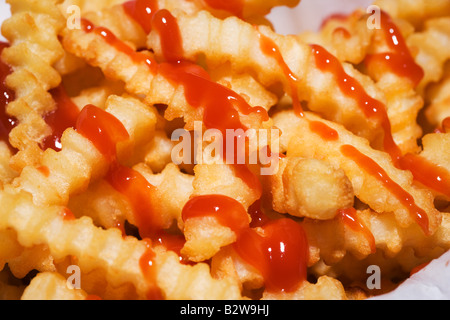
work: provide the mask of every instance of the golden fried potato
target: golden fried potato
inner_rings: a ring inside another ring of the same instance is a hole
[[[272,201],[273,209],[281,213],[288,213],[293,216],[304,217],[321,220],[326,220],[334,218],[337,214],[339,209],[347,208],[353,206],[354,195],[351,183],[342,170],[333,167],[325,161],[314,159],[306,159],[294,157],[288,157],[280,160],[280,169],[276,175],[268,176],[264,184],[267,194],[272,196]]]

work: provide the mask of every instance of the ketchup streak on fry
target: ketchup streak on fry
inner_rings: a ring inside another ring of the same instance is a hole
[[[50,90],[52,97],[56,104],[56,109],[43,117],[52,130],[52,134],[44,139],[42,146],[43,151],[50,148],[56,151],[61,151],[61,138],[64,131],[68,128],[74,128],[78,116],[80,111],[67,94],[63,86],[61,85],[56,88]]]
[[[375,239],[372,233],[358,218],[356,209],[352,208],[344,209],[339,211],[339,216],[342,221],[354,231],[363,234],[369,243],[371,249],[371,253],[375,253],[376,249],[376,244]]]
[[[163,54],[169,62],[159,64],[159,73],[176,85],[182,85],[185,91],[184,95],[188,104],[196,108],[204,108],[203,122],[206,127],[221,130],[224,139],[226,138],[226,130],[231,129],[235,130],[239,129],[246,130],[247,128],[241,123],[239,112],[244,115],[257,114],[266,122],[269,118],[267,112],[261,107],[252,107],[239,95],[233,91],[211,80],[207,72],[199,66],[187,61],[181,61],[183,53],[180,33],[178,23],[168,10],[162,10],[154,15],[153,25],[160,33],[161,45],[163,50]],[[250,171],[246,165],[240,165],[235,158],[232,166],[237,176],[260,194],[262,193],[262,188],[259,181],[255,175]],[[224,140],[223,146],[222,157],[226,159],[226,144]],[[237,151],[233,153],[237,157]]]
[[[258,31],[258,35],[260,39],[260,46],[263,53],[275,59],[283,71],[287,80],[288,80],[290,86],[294,109],[297,115],[302,117],[304,116],[302,107],[301,106],[298,95],[298,79],[291,70],[283,58],[277,46],[274,41],[266,36],[259,32]]]
[[[235,232],[239,232],[249,226],[249,218],[243,206],[235,200],[226,196],[220,195],[204,195],[202,196],[197,196],[188,201],[185,205],[182,212],[182,217],[183,221],[197,217],[212,216],[222,225],[228,227]]]
[[[123,3],[123,7],[126,13],[136,21],[143,29],[146,34],[150,33],[152,29],[152,20],[154,15],[158,10],[158,0],[134,0],[132,1],[128,1]]]
[[[261,272],[265,280],[265,286],[268,291],[285,291],[290,292],[296,290],[301,283],[306,279],[306,274],[308,255],[308,246],[306,236],[301,226],[296,222],[290,219],[269,220],[261,217],[256,223],[263,231],[262,236],[250,227],[248,214],[239,202],[231,198],[221,195],[206,195],[193,198],[184,206],[182,214],[183,221],[197,217],[214,217],[218,223],[231,229],[237,234],[237,241],[232,245],[241,258]],[[258,200],[251,210],[255,211],[260,210]]]
[[[150,68],[151,72],[157,72],[157,63],[150,56],[143,53],[138,52],[134,51],[131,47],[126,44],[118,39],[111,31],[106,28],[102,27],[96,27],[93,23],[86,19],[82,18],[81,23],[83,30],[87,33],[93,32],[97,34],[102,37],[105,41],[119,51],[125,54],[130,57],[134,61],[140,63],[144,63]]]
[[[442,167],[436,165],[423,157],[418,155],[408,154],[401,158],[400,166],[405,170],[409,170],[413,175],[415,180],[432,189],[450,198],[450,172],[446,169]]]
[[[60,214],[63,218],[64,220],[69,221],[74,220],[76,219],[74,215],[70,209],[68,208],[63,208],[65,209],[61,211]]]
[[[415,62],[401,33],[389,15],[385,12],[381,10],[381,25],[387,44],[391,51],[384,53],[380,53],[367,56],[365,62],[368,67],[373,63],[378,63],[385,66],[394,73],[401,77],[409,79],[416,87],[424,77],[424,70]]]
[[[335,141],[339,139],[339,135],[337,131],[331,128],[324,123],[319,121],[312,121],[309,123],[310,129],[311,131],[319,135],[323,139],[329,141]]]
[[[162,300],[163,296],[160,288],[156,284],[156,274],[154,258],[155,260],[155,253],[152,249],[151,243],[152,244],[151,240],[147,239],[142,239],[146,244],[147,248],[143,255],[141,256],[139,261],[140,267],[144,275],[145,280],[150,284],[150,288],[147,292],[146,297],[149,300]]]
[[[12,70],[8,64],[4,63],[0,58],[0,139],[7,144],[11,151],[16,152],[10,144],[9,139],[9,134],[12,129],[17,125],[17,121],[14,117],[10,116],[6,113],[6,108],[10,102],[14,101],[15,97],[15,92],[6,86],[6,79],[9,74],[11,74]],[[5,48],[9,47],[9,43],[0,42],[0,56]]]
[[[359,107],[368,118],[378,120],[384,131],[384,150],[389,153],[395,164],[397,164],[401,156],[401,151],[393,140],[390,121],[387,115],[385,105],[378,101],[368,95],[360,83],[345,72],[342,65],[339,60],[319,45],[311,45],[316,64],[319,69],[325,72],[331,72],[336,78],[340,89],[343,93],[357,101]]]
[[[386,172],[373,160],[369,157],[363,154],[354,147],[350,145],[342,145],[341,150],[342,154],[354,161],[369,174],[381,182],[400,202],[410,213],[410,214],[416,222],[422,229],[426,235],[430,234],[428,217],[425,211],[417,206],[413,197],[400,186],[390,178]]]

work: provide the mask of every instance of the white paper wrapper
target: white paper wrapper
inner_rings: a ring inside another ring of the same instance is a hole
[[[366,8],[374,1],[370,0],[302,0],[301,4],[296,8],[292,9],[284,7],[274,9],[268,17],[273,22],[277,32],[283,34],[295,34],[307,30],[317,31],[324,19],[334,13],[349,13],[358,8]],[[431,300],[450,300],[450,251],[440,258],[433,261],[423,269],[408,279],[394,291],[388,294],[379,296],[372,299],[397,300],[418,300],[422,299]],[[9,17],[9,7],[4,0],[0,0],[0,25],[5,19]],[[0,40],[5,40],[1,35]]]

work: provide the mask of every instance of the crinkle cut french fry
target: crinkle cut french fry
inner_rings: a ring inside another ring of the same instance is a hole
[[[37,168],[31,166],[24,168],[21,175],[14,181],[14,185],[33,194],[35,203],[46,204],[57,204],[62,205],[67,204],[70,194],[78,193],[86,189],[90,181],[94,181],[103,176],[106,172],[108,164],[106,160],[90,141],[72,129],[67,129],[62,136],[62,151],[58,152],[48,148],[43,154],[41,165],[48,168],[48,176]],[[121,152],[129,155],[130,147],[139,147],[153,132],[156,122],[156,110],[148,107],[134,98],[111,96],[106,103],[106,110],[122,121],[130,136],[130,140],[126,143],[119,146],[119,158]]]
[[[23,167],[31,161],[38,164],[41,153],[39,145],[46,136],[50,135],[51,130],[42,118],[44,114],[54,110],[55,104],[47,90],[57,87],[61,81],[61,77],[52,65],[63,56],[64,51],[58,39],[58,34],[64,26],[64,20],[56,5],[57,1],[52,0],[40,1],[30,1],[10,0],[12,16],[2,24],[2,33],[10,41],[10,47],[3,50],[2,59],[13,68],[13,72],[6,79],[6,83],[15,93],[15,100],[7,105],[7,113],[19,119],[19,124],[10,132],[10,141],[12,145],[21,151],[13,157],[12,167],[20,172]]]
[[[147,249],[147,244],[132,237],[123,238],[118,229],[103,230],[94,226],[91,219],[85,217],[71,221],[64,220],[61,214],[63,207],[39,207],[33,204],[30,196],[23,193],[18,194],[13,190],[0,192],[0,202],[3,209],[0,213],[0,228],[12,227],[18,234],[18,240],[21,245],[28,246],[38,243],[47,243],[52,256],[57,260],[69,255],[77,256],[79,266],[85,273],[101,267],[104,271],[105,277],[110,284],[117,287],[123,284],[130,283],[134,285],[139,296],[145,298],[148,289],[154,284],[143,280],[143,276],[140,264],[140,260]],[[156,254],[155,259],[157,285],[162,289],[165,299],[237,299],[241,296],[238,287],[228,279],[216,280],[211,277],[208,265],[200,264],[189,266],[181,264],[178,255],[172,252]]]
[[[366,65],[365,71],[376,81],[377,88],[384,93],[386,100],[386,110],[390,122],[393,139],[399,147],[403,154],[411,152],[417,152],[418,148],[417,141],[423,132],[417,122],[417,115],[424,105],[423,97],[415,89],[415,84],[409,78],[379,66],[375,63]],[[343,19],[339,17],[328,20],[320,34],[321,41],[325,43],[325,47],[335,54],[342,61],[349,61],[356,65],[362,63],[367,56],[384,53],[386,49],[385,29],[387,16],[383,16],[384,21],[381,29],[371,29],[360,24],[367,24],[367,20],[361,11],[356,11],[351,15]],[[412,27],[403,24],[396,26],[405,38],[410,35]],[[416,48],[412,46],[410,51],[415,52]]]
[[[334,55],[341,61],[351,63],[356,65],[364,61],[369,49],[373,35],[373,30],[367,29],[367,21],[362,10],[357,10],[344,19],[340,17],[335,18],[331,17],[327,19],[319,32],[305,31],[297,35],[304,43],[313,43],[318,44],[324,47]]]
[[[36,275],[25,289],[23,294],[20,300],[84,300],[87,298],[87,294],[81,289],[70,288],[67,280],[60,274],[52,272],[43,272]]]
[[[382,134],[380,123],[366,117],[360,107],[356,98],[347,96],[340,90],[337,79],[332,73],[322,71],[317,67],[311,46],[292,36],[282,36],[265,27],[254,28],[252,25],[233,17],[222,20],[215,18],[207,12],[201,11],[195,15],[189,16],[179,12],[175,13],[179,26],[185,58],[195,61],[200,55],[206,57],[206,62],[212,69],[229,61],[231,69],[236,73],[250,71],[255,74],[257,80],[266,87],[281,83],[286,93],[291,94],[293,89],[282,67],[277,60],[263,52],[261,46],[260,33],[274,41],[289,68],[298,80],[295,90],[300,100],[307,101],[310,109],[323,115],[329,119],[345,125],[353,132],[365,137],[372,141],[379,139]],[[343,64],[345,72],[362,84],[368,93],[377,100],[384,102],[384,96],[374,84],[371,79],[364,75],[348,64]],[[147,45],[154,50],[156,57],[162,57],[160,35],[153,31],[149,35]]]
[[[432,233],[439,227],[442,218],[440,212],[435,209],[432,195],[427,189],[419,189],[413,186],[413,179],[410,172],[397,169],[393,164],[388,154],[372,149],[366,140],[354,135],[341,126],[321,119],[309,113],[306,119],[295,117],[292,111],[284,111],[274,116],[274,124],[286,133],[284,126],[296,128],[295,133],[291,132],[284,142],[288,144],[287,156],[299,156],[325,159],[332,164],[343,169],[345,173],[352,183],[355,195],[362,201],[378,212],[393,212],[401,226],[406,227],[415,223],[408,207],[401,203],[395,194],[388,190],[382,183],[362,169],[360,164],[342,154],[340,149],[344,145],[351,145],[370,158],[389,175],[392,180],[413,197],[416,205],[428,214],[428,231]],[[336,141],[325,140],[311,130],[307,120],[323,122],[338,133],[339,137]]]

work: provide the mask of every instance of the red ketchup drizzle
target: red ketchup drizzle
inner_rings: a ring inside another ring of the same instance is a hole
[[[265,109],[261,107],[252,107],[240,96],[233,91],[223,86],[212,81],[206,71],[199,66],[189,62],[184,61],[176,63],[164,63],[158,64],[147,55],[137,52],[115,37],[113,33],[107,29],[102,27],[97,27],[87,20],[82,18],[83,27],[86,33],[94,32],[102,37],[109,44],[127,55],[136,62],[146,64],[154,74],[159,73],[174,83],[184,87],[186,100],[192,107],[204,107],[204,116],[203,121],[206,127],[218,129],[224,133],[227,129],[246,129],[239,120],[239,114],[235,108],[236,106],[242,114],[247,115],[251,113],[256,113],[261,115],[265,122],[269,119],[268,115]],[[246,165],[234,165],[236,174],[252,188],[262,193],[262,188],[256,176],[248,169]],[[166,24],[164,32],[168,33],[172,30],[178,30],[178,25],[175,19],[165,19],[171,22]],[[159,24],[155,20],[171,14],[166,10],[161,14],[155,15],[153,20],[154,24]],[[162,45],[163,48],[168,48],[169,46]]]
[[[414,198],[388,176],[388,175],[374,160],[358,151],[356,148],[350,145],[342,145],[341,150],[342,154],[354,161],[369,174],[381,182],[400,202],[410,213],[413,218],[427,236],[430,234],[428,217],[425,211],[418,207],[415,203]]]
[[[155,253],[152,248],[152,243],[150,239],[143,239],[147,246],[146,250],[142,256],[140,257],[139,264],[145,279],[150,285],[150,290],[149,288],[146,294],[146,298],[149,300],[163,300],[163,295],[160,289],[156,284],[156,268],[154,260],[155,258]]]
[[[49,177],[50,173],[50,171],[48,167],[46,166],[41,166],[37,167],[37,170],[42,173],[45,177]]]
[[[394,73],[401,77],[409,79],[416,87],[420,82],[424,75],[423,69],[418,65],[412,57],[405,41],[401,33],[389,15],[385,12],[381,10],[381,20],[382,30],[388,46],[391,52],[374,54],[367,57],[365,62],[368,66],[375,62],[385,66]]]
[[[152,185],[138,172],[130,168],[120,165],[116,162],[111,167],[106,179],[114,188],[125,196],[132,206],[136,223],[139,229],[139,234],[143,237],[149,237],[159,230],[161,229],[161,221],[158,214],[155,212],[152,195],[157,188]]]
[[[268,217],[264,213],[262,210],[261,205],[261,199],[258,199],[258,200],[248,208],[248,214],[250,215],[251,219],[250,227],[253,228],[260,227],[264,225],[270,221]]]
[[[70,209],[68,208],[64,208],[60,213],[61,217],[63,217],[63,219],[67,221],[71,221],[76,219],[74,215]]]
[[[158,10],[158,0],[134,0],[123,3],[123,7],[126,13],[138,23],[143,29],[146,34],[150,33],[152,29],[152,19],[154,15]]]
[[[241,123],[239,112],[245,115],[253,113],[259,114],[265,122],[269,119],[268,115],[265,109],[261,107],[252,107],[239,95],[232,90],[214,82],[210,78],[208,73],[199,66],[187,61],[182,61],[183,56],[182,41],[180,34],[178,23],[168,10],[162,10],[154,15],[152,26],[160,33],[161,43],[164,57],[168,60],[168,63],[160,63],[158,72],[174,84],[183,86],[185,98],[189,105],[195,108],[204,108],[203,122],[206,127],[220,130],[226,139],[226,129],[241,129],[245,131],[247,128]],[[234,161],[232,166],[237,176],[247,183],[248,186],[262,194],[262,188],[258,179],[244,164],[238,164],[237,160],[233,159]],[[224,139],[223,146],[222,157],[226,159],[226,142]],[[235,157],[238,152],[234,152]]]
[[[81,22],[83,29],[87,34],[92,32],[100,36],[110,45],[114,47],[114,48],[130,57],[132,60],[138,63],[145,63],[150,69],[153,73],[157,72],[157,63],[149,56],[145,54],[135,51],[129,46],[120,40],[109,30],[107,28],[95,26],[93,23],[86,19],[82,18]]]
[[[89,139],[110,163],[110,169],[105,179],[128,199],[132,207],[141,236],[145,237],[153,233],[160,228],[160,224],[152,204],[151,192],[153,192],[155,187],[151,186],[144,177],[137,172],[127,167],[120,165],[117,160],[116,149],[117,143],[125,141],[129,138],[128,132],[120,121],[112,115],[103,110],[92,105],[88,105],[83,108],[76,123],[76,129],[80,134]],[[154,281],[153,259],[154,254],[149,243],[148,248],[141,258],[140,264],[146,279],[150,279],[152,284]],[[159,298],[158,290],[152,286],[152,288],[149,292],[149,298]]]
[[[184,246],[186,242],[184,235],[174,234],[170,234],[163,231],[158,233],[157,235],[153,237],[153,242],[158,243],[166,248],[166,250],[176,252],[179,257],[180,263],[187,265],[194,265],[195,263],[191,261],[184,258],[181,254],[181,250]]]
[[[207,4],[210,7],[214,9],[227,11],[234,15],[238,17],[242,17],[243,14],[244,4],[243,0],[204,0]]]
[[[308,257],[308,248],[306,236],[301,226],[297,223],[290,219],[282,219],[270,221],[262,218],[254,222],[262,228],[263,236],[249,227],[249,215],[238,201],[221,195],[208,195],[192,198],[183,209],[183,220],[198,217],[212,216],[222,225],[229,227],[237,233],[237,240],[234,244],[234,248],[241,258],[261,272],[265,279],[266,289],[270,291],[293,291],[298,288],[299,284],[306,279],[306,265]],[[257,215],[261,215],[259,200],[248,211],[259,211]]]
[[[311,131],[317,134],[323,139],[329,141],[336,141],[339,139],[339,135],[337,131],[328,126],[324,123],[319,121],[312,121],[309,123],[310,129]]]
[[[234,248],[242,259],[260,271],[265,280],[266,290],[273,292],[281,291],[290,292],[295,291],[302,282],[306,279],[308,255],[308,247],[306,235],[302,227],[296,221],[286,218],[276,220],[272,220],[261,227],[263,231],[262,236],[253,229],[248,228],[239,234],[237,242],[234,244]]]
[[[9,116],[6,112],[7,105],[11,102],[15,100],[15,92],[7,87],[5,82],[8,75],[10,75],[12,71],[11,67],[5,63],[0,59],[0,139],[7,144],[11,151],[16,152],[10,144],[9,139],[9,134],[12,129],[17,125],[17,119],[11,116]],[[9,43],[0,42],[0,56],[2,55],[3,49],[9,47]]]
[[[397,164],[401,156],[401,151],[395,143],[392,136],[391,129],[391,125],[387,115],[385,105],[369,96],[360,83],[345,72],[342,65],[339,60],[319,45],[311,45],[315,59],[316,64],[319,69],[325,72],[331,72],[336,78],[341,91],[348,96],[356,100],[361,110],[362,110],[366,117],[379,121],[384,131],[384,148],[391,156],[395,164]]]
[[[41,146],[43,150],[50,148],[56,151],[60,151],[62,147],[61,144],[61,138],[65,130],[69,128],[74,128],[79,114],[79,109],[68,96],[63,86],[61,85],[49,91],[51,93],[52,97],[56,104],[56,108],[54,111],[50,112],[43,117],[52,130],[52,134],[45,138]]]
[[[153,29],[159,33],[161,41],[162,51],[166,61],[175,63],[181,61],[183,58],[183,53],[182,40],[178,24],[175,17],[166,9],[162,9],[156,13],[152,21],[152,25]]]
[[[238,110],[245,115],[252,113],[260,114],[265,122],[269,119],[266,109],[259,107],[252,107],[240,96],[233,91],[212,81],[206,71],[199,66],[186,61],[182,61],[182,41],[177,21],[168,10],[163,9],[155,13],[152,19],[152,28],[160,32],[163,52],[164,57],[169,61],[158,64],[148,56],[135,51],[118,39],[107,28],[96,27],[90,22],[84,19],[83,24],[85,32],[95,32],[104,38],[106,42],[139,63],[143,62],[147,64],[153,74],[159,73],[173,83],[184,87],[186,100],[192,106],[196,108],[203,107],[204,111],[203,121],[206,127],[218,129],[223,133],[228,129],[246,129],[240,121]],[[257,177],[244,165],[233,165],[236,174],[252,188],[261,193],[262,188]],[[135,12],[134,16],[139,15]]]
[[[235,232],[238,233],[249,226],[249,217],[243,206],[237,201],[229,197],[221,195],[204,195],[202,196],[198,196],[191,199],[186,203],[182,211],[182,219],[185,221],[192,218],[210,216],[215,218],[220,225],[228,227]]]
[[[400,165],[402,169],[411,171],[413,175],[415,180],[432,189],[450,198],[450,172],[446,169],[442,167],[438,166],[426,159],[418,155],[406,154],[401,160]]]
[[[366,225],[358,219],[356,209],[352,208],[344,209],[339,211],[339,217],[345,225],[349,226],[353,231],[363,234],[369,243],[371,249],[371,253],[375,253],[376,249],[376,244],[375,239],[373,235]]]
[[[274,41],[266,36],[259,32],[258,31],[258,35],[260,39],[260,46],[263,53],[268,56],[274,58],[282,69],[288,81],[290,86],[293,103],[294,110],[298,116],[304,117],[303,111],[298,95],[298,84],[299,80],[291,70],[285,61],[280,52],[278,47]]]

